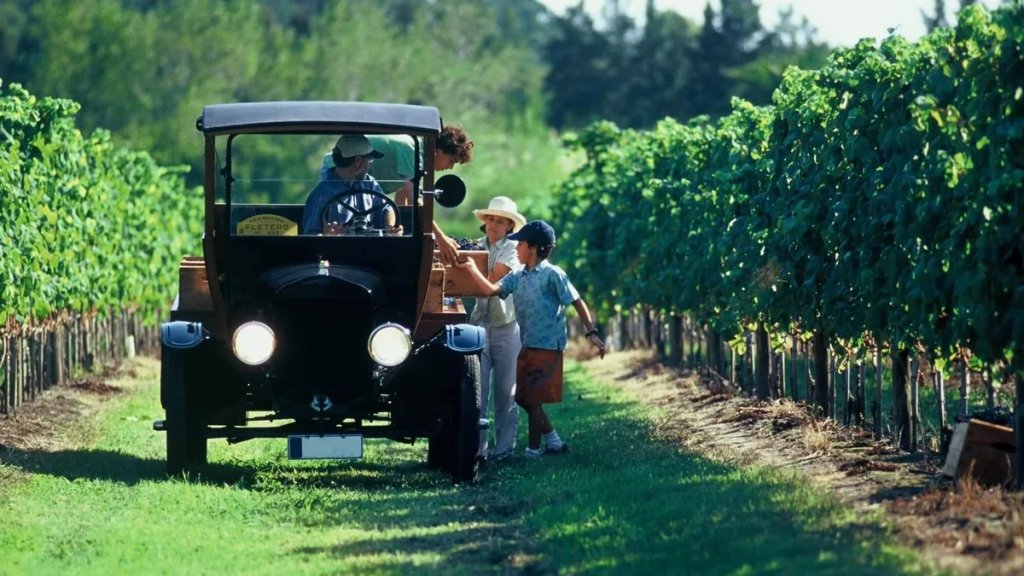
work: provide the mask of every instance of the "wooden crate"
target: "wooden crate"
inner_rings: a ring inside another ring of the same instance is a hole
[[[201,311],[213,311],[213,304],[203,257],[185,256],[179,264],[179,287],[178,310]]]
[[[446,267],[444,290],[444,297],[473,297],[485,295],[472,280],[469,272],[457,267]],[[474,261],[478,269],[486,276],[488,251],[460,251],[459,255],[464,256]]]
[[[464,307],[458,297],[446,305],[444,301],[447,296],[445,292],[446,278],[453,268],[432,268],[422,313],[414,331],[413,337],[415,341],[421,341],[434,335],[447,324],[451,324],[465,322],[467,318]]]
[[[957,424],[954,429],[942,474],[958,480],[968,474],[980,484],[989,486],[1008,483],[1014,480],[1013,464],[1016,452],[1014,433],[1011,428],[971,418],[968,422]]]

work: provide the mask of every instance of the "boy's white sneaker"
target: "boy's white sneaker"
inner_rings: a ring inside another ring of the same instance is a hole
[[[552,455],[565,454],[569,452],[569,444],[563,441],[559,445],[555,446],[549,446],[544,449],[544,455]]]

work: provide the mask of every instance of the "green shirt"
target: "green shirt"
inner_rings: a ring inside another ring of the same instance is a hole
[[[402,188],[405,182],[413,179],[415,170],[414,155],[415,146],[411,136],[406,135],[379,135],[368,137],[374,149],[382,153],[383,157],[376,160],[370,170],[370,174],[378,181],[386,193],[391,194]]]

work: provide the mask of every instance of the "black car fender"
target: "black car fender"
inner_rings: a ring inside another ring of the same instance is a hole
[[[486,333],[483,327],[465,323],[445,325],[444,346],[451,351],[466,355],[478,353],[483,350],[486,344]]]

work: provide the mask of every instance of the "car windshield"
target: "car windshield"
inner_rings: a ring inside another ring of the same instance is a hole
[[[230,228],[233,235],[291,235],[370,236],[390,237],[412,235],[410,207],[397,207],[394,202],[398,193],[414,179],[417,166],[422,170],[422,161],[415,163],[413,150],[422,150],[422,139],[406,135],[370,134],[362,136],[345,135],[344,154],[334,153],[340,135],[308,134],[244,134],[236,136],[218,152],[219,171],[217,199],[230,204]]]

